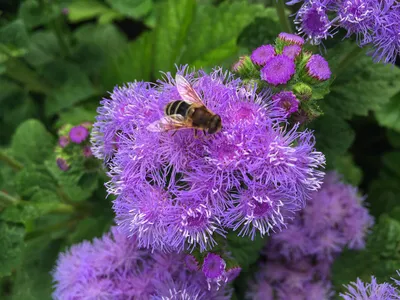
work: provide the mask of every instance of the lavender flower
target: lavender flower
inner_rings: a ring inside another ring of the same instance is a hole
[[[60,147],[64,148],[65,147],[69,144],[69,138],[66,136],[61,136],[59,139],[58,143]]]
[[[329,79],[331,75],[331,73],[328,62],[321,56],[317,54],[315,54],[311,56],[306,65],[306,67],[308,75],[320,81],[324,81]]]
[[[63,171],[67,171],[69,168],[70,167],[68,163],[64,158],[58,157],[56,160],[57,165],[59,168],[59,169]]]
[[[301,52],[301,47],[297,45],[288,45],[283,48],[282,54],[288,56],[290,58],[296,59],[300,54]]]
[[[83,142],[88,137],[89,133],[88,129],[85,127],[80,125],[72,128],[71,129],[69,133],[69,137],[72,142],[75,143],[79,144]]]
[[[299,106],[299,101],[296,97],[293,92],[289,91],[283,91],[275,95],[271,98],[275,101],[276,101],[276,105],[284,109],[288,115],[289,115],[297,111]]]
[[[295,72],[295,64],[293,58],[289,58],[288,56],[284,55],[278,55],[268,60],[266,64],[261,71],[261,78],[271,84],[275,86],[281,84],[285,84],[291,79]]]
[[[299,25],[299,33],[304,34],[307,38],[313,44],[319,44],[322,39],[325,39],[332,34],[330,34],[331,24],[332,24],[327,15],[327,10],[325,2],[329,2],[329,0],[311,0],[304,3],[304,4],[298,12],[295,21],[295,23]]]
[[[151,255],[146,251],[139,248],[136,237],[126,238],[115,226],[110,233],[106,234],[100,239],[96,239],[92,242],[87,241],[73,246],[66,252],[60,255],[53,276],[55,287],[53,295],[54,299],[70,300],[75,299],[196,299],[200,300],[213,299],[230,299],[231,291],[224,285],[217,289],[208,290],[206,279],[201,271],[194,271],[186,269],[183,262],[183,255],[175,253],[166,254],[155,251]]]
[[[275,299],[271,296],[262,297],[263,290],[268,295],[276,294],[277,299],[328,299],[332,294],[329,280],[330,276],[330,270],[333,258],[341,252],[345,246],[354,249],[358,249],[364,246],[364,241],[367,230],[372,224],[372,218],[362,204],[363,198],[357,195],[357,190],[351,186],[342,183],[336,173],[332,172],[327,174],[322,188],[314,194],[300,214],[292,220],[286,229],[272,235],[267,245],[264,254],[267,260],[260,268],[255,281],[251,283],[248,295],[249,299]]]
[[[304,43],[304,39],[301,37],[297,35],[283,32],[278,35],[278,39],[289,44],[290,45],[295,45],[302,46]]]
[[[258,65],[262,66],[266,64],[268,60],[274,56],[275,56],[275,48],[271,45],[264,45],[259,47],[253,51],[250,57],[251,57],[252,62]]]
[[[358,277],[356,282],[352,282],[348,285],[346,287],[348,291],[344,294],[340,292],[340,296],[345,300],[371,299],[376,299],[393,300],[400,299],[399,291],[395,287],[388,283],[384,283],[378,284],[375,277],[373,275],[371,278],[371,283],[363,283]]]
[[[225,261],[218,255],[213,253],[208,253],[206,257],[204,259],[202,270],[204,274],[209,281],[215,281],[219,283],[222,279],[222,277],[225,273],[225,269],[226,265]]]
[[[202,71],[189,73],[185,68],[178,70],[202,97],[209,109],[222,117],[223,130],[211,138],[195,137],[192,129],[180,130],[173,134],[169,132],[151,132],[146,127],[163,117],[165,104],[181,98],[174,79],[169,73],[155,86],[144,83],[133,83],[114,90],[110,100],[103,100],[92,135],[93,154],[105,160],[111,180],[107,184],[108,192],[118,195],[113,206],[118,224],[125,234],[136,236],[141,247],[171,251],[192,250],[197,247],[201,251],[212,249],[217,243],[217,235],[224,237],[227,229],[237,230],[239,235],[247,235],[253,237],[257,234],[266,235],[272,230],[279,230],[285,223],[290,213],[303,207],[311,192],[319,189],[323,173],[317,169],[324,165],[324,156],[314,149],[314,137],[309,131],[299,132],[297,125],[287,132],[285,127],[286,115],[282,109],[275,107],[268,93],[256,94],[257,86],[245,86],[240,80],[218,69],[208,75]],[[293,67],[293,61],[285,56],[283,61]],[[284,218],[283,209],[288,213]]]

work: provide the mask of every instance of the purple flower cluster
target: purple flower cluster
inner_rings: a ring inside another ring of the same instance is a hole
[[[384,283],[378,284],[375,277],[373,275],[371,278],[371,283],[363,283],[358,277],[356,282],[352,282],[346,286],[347,290],[345,294],[341,293],[340,296],[345,300],[371,299],[396,300],[400,299],[400,292],[397,288],[392,285],[388,283]],[[399,281],[395,280],[396,284],[399,285]]]
[[[202,251],[208,250],[217,244],[215,236],[225,236],[226,229],[237,231],[238,235],[254,237],[257,233],[264,235],[283,228],[290,213],[303,207],[311,192],[319,189],[324,173],[318,170],[324,163],[324,155],[314,150],[314,137],[310,131],[298,131],[298,125],[287,131],[285,114],[281,108],[276,108],[267,93],[256,93],[257,86],[248,86],[228,73],[217,69],[209,75],[203,72],[188,72],[185,68],[178,70],[201,96],[207,107],[222,118],[222,131],[212,136],[201,135],[196,137],[192,128],[173,132],[151,132],[146,128],[153,122],[163,117],[165,107],[170,101],[182,99],[173,77],[169,73],[156,85],[140,82],[131,83],[124,87],[116,88],[110,98],[102,101],[92,135],[92,149],[95,156],[105,160],[111,179],[107,184],[108,192],[119,196],[114,203],[117,223],[127,236],[135,235],[140,246],[158,249],[180,251],[197,247]]]
[[[321,83],[325,81],[325,89],[329,85],[328,81],[332,75],[327,61],[321,56],[317,54],[313,55],[310,52],[303,50],[304,39],[298,35],[282,32],[278,36],[274,45],[263,45],[253,51],[250,57],[252,63],[246,62],[246,58],[242,58],[234,67],[234,71],[238,73],[240,77],[245,77],[250,73],[254,77],[259,72],[263,84],[267,83],[276,93],[273,97],[274,104],[281,108],[286,112],[286,116],[290,117],[293,113],[297,113],[293,119],[298,120],[300,115],[305,115],[310,121],[314,116],[310,115],[316,111],[306,111],[308,107],[316,107],[309,102],[312,95],[313,87],[319,90],[319,94],[321,94]],[[309,103],[301,107],[300,100]],[[302,88],[298,88],[301,84]],[[305,93],[304,86],[307,92]]]
[[[115,227],[110,232],[92,242],[86,241],[73,246],[66,252],[60,255],[53,276],[55,287],[53,298],[63,300],[88,299],[114,299],[118,300],[129,299],[199,299],[214,299],[229,300],[231,292],[225,285],[218,289],[214,287],[209,290],[206,278],[202,272],[189,270],[185,265],[183,254],[172,253],[168,254],[156,251],[151,253],[138,247],[137,239],[133,237],[129,239]]]
[[[89,142],[89,131],[93,124],[89,122],[85,122],[79,125],[74,126],[67,124],[60,128],[58,132],[59,137],[58,144],[55,150],[57,158],[56,159],[57,166],[63,171],[67,171],[70,167],[71,162],[77,157],[82,157],[89,158],[93,156],[91,150]]]
[[[357,195],[357,190],[352,186],[342,183],[336,173],[332,172],[326,175],[322,188],[314,194],[306,206],[284,231],[272,235],[267,245],[265,254],[267,259],[249,293],[255,299],[274,299],[257,297],[263,290],[268,289],[277,293],[279,299],[326,299],[330,292],[330,285],[329,281],[331,265],[335,256],[339,254],[345,246],[351,249],[359,249],[364,247],[364,241],[367,231],[373,223],[373,219],[363,205],[363,198]]]
[[[286,3],[293,4],[300,2],[304,3],[297,13],[295,23],[298,24],[299,33],[304,34],[313,44],[319,44],[322,40],[332,36],[337,28],[344,28],[347,32],[346,38],[355,35],[360,47],[373,44],[374,48],[373,56],[376,61],[380,61],[393,63],[400,52],[400,5],[398,1],[390,0],[381,1],[375,0],[344,0],[340,1],[324,0],[293,0]]]

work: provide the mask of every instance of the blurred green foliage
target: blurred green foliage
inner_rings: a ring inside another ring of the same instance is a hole
[[[115,0],[27,0],[11,1],[0,7],[0,264],[0,299],[51,299],[51,271],[58,253],[75,243],[101,235],[113,223],[112,199],[107,198],[103,183],[108,180],[102,170],[91,170],[83,164],[75,163],[67,173],[60,171],[56,165],[54,153],[56,130],[68,122],[75,125],[85,121],[93,122],[99,100],[117,85],[136,80],[156,81],[161,75],[160,71],[174,72],[176,64],[185,64],[210,70],[217,65],[228,69],[243,54],[249,54],[255,47],[272,42],[281,29],[273,1]],[[339,38],[326,45],[325,55],[328,59],[335,76],[331,91],[320,103],[325,115],[307,126],[315,130],[316,147],[327,156],[327,169],[337,169],[348,183],[360,186],[360,193],[368,193],[369,208],[377,223],[367,242],[367,249],[359,252],[346,252],[336,261],[332,276],[335,288],[340,291],[343,284],[359,276],[364,279],[375,273],[379,281],[390,279],[400,267],[399,247],[400,232],[400,68],[375,63],[352,42],[342,42]],[[251,271],[258,256],[263,241],[254,244],[230,237],[228,244],[234,257]],[[244,295],[242,283],[237,295]]]

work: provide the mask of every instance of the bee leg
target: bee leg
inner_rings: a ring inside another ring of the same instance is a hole
[[[203,133],[205,137],[207,135],[206,130],[203,130]]]
[[[194,129],[194,136],[197,140],[198,136],[198,130],[196,129]]]
[[[177,130],[176,130],[172,133],[171,137],[175,135],[177,132]]]

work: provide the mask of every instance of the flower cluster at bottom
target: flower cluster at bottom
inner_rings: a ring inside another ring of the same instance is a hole
[[[231,291],[226,285],[217,288],[208,286],[204,271],[212,272],[216,265],[211,258],[209,266],[203,267],[203,272],[188,267],[184,254],[171,253],[167,254],[156,251],[152,252],[138,248],[136,237],[128,238],[115,227],[110,232],[92,242],[85,241],[70,248],[67,252],[60,255],[53,276],[55,283],[54,299],[70,300],[75,299],[151,299],[155,300],[178,299],[205,299],[230,299]]]
[[[330,271],[333,260],[346,246],[351,249],[362,249],[365,245],[365,238],[369,228],[373,225],[373,219],[363,205],[363,198],[357,195],[357,189],[349,185],[342,183],[336,173],[332,172],[326,175],[323,185],[319,191],[314,193],[312,198],[301,212],[285,230],[272,236],[265,251],[266,263],[262,265],[256,279],[256,283],[252,285],[249,294],[250,298],[257,300],[261,299],[265,300],[274,299],[272,294],[276,293],[279,299],[307,299],[312,300],[327,299],[331,293],[330,284]]]

